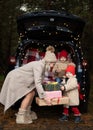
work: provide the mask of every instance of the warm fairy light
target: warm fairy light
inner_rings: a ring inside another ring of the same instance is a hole
[[[82,88],[82,90],[85,90],[85,88]]]
[[[53,22],[54,22],[54,18],[50,18],[50,21]]]
[[[66,25],[66,23],[63,24]]]
[[[83,83],[84,84],[86,84],[85,80]]]
[[[66,24],[66,27],[68,27],[68,24]]]
[[[87,66],[87,62],[85,60],[82,62],[83,66]]]

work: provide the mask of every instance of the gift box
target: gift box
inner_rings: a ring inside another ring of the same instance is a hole
[[[69,102],[69,98],[67,97],[63,97],[59,98],[55,98],[51,99],[52,106],[53,105],[57,105],[68,104]],[[48,106],[45,101],[46,100],[41,99],[38,97],[36,97],[36,103],[40,106]]]
[[[46,82],[48,83],[43,83],[43,87],[45,91],[55,91],[60,90],[60,85],[56,82]]]
[[[55,98],[59,98],[62,97],[62,91],[60,90],[56,91],[45,91],[46,97],[47,98],[51,99]]]

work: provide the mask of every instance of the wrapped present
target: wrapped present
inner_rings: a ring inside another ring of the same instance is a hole
[[[69,103],[69,98],[64,96],[64,97],[59,98],[55,98],[51,99],[52,105],[56,105],[67,104]],[[44,100],[39,98],[40,97],[36,97],[36,103],[40,106],[48,106]]]
[[[56,91],[45,91],[46,97],[47,98],[51,99],[55,98],[59,98],[62,97],[62,91],[60,90]]]
[[[43,87],[45,91],[55,91],[60,90],[60,84],[59,86],[58,82],[46,82],[48,83],[43,83]]]

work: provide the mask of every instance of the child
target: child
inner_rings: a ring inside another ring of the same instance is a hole
[[[63,90],[64,95],[69,97],[69,104],[68,105],[64,105],[63,108],[63,116],[58,120],[63,121],[67,121],[68,120],[69,112],[69,108],[70,106],[72,111],[73,111],[75,118],[75,123],[79,123],[81,120],[81,114],[78,108],[79,102],[79,97],[78,84],[75,73],[75,66],[73,65],[68,65],[67,69],[66,70],[66,76],[68,79],[66,83],[62,86],[61,87],[62,92]]]
[[[59,61],[57,62],[53,68],[53,71],[55,79],[58,83],[62,83],[61,82],[65,74],[65,71],[68,65],[72,63],[73,62],[68,61],[67,56],[68,58],[68,52],[66,50],[62,50],[59,54]]]

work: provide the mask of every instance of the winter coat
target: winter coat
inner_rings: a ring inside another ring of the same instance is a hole
[[[67,105],[71,106],[75,106],[79,105],[79,97],[78,84],[75,74],[74,76],[68,79],[66,84],[64,85],[65,89],[64,91],[64,95],[69,97],[69,104]]]
[[[27,64],[23,66],[13,70],[8,73],[8,75],[7,75],[2,87],[0,95],[0,102],[5,106],[4,111],[5,111],[9,108],[17,101],[24,96],[30,92],[31,92],[35,87],[37,91],[40,98],[44,98],[45,94],[45,93],[42,87],[42,78],[44,70],[45,65],[45,61],[43,60],[39,60],[41,61],[34,61]]]
[[[52,70],[56,78],[57,77],[61,78],[65,75],[65,71],[69,63],[68,61],[63,62],[59,61],[58,61],[53,68],[53,70]],[[60,72],[57,72],[57,70],[60,70]]]

